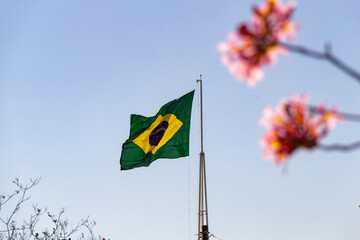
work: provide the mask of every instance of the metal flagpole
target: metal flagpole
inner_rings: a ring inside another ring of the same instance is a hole
[[[200,113],[201,123],[201,145],[199,173],[199,200],[198,233],[198,240],[208,240],[209,236],[208,221],[208,217],[207,194],[206,182],[205,159],[205,154],[203,150],[203,116],[202,93],[202,75],[200,75],[200,79],[196,80],[196,81],[200,83],[200,107],[201,115]],[[205,218],[204,220],[204,216],[205,214]],[[205,205],[204,203],[205,200]]]

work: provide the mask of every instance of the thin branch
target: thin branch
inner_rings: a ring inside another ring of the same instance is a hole
[[[0,217],[0,221],[1,221],[5,224],[7,223]]]
[[[3,198],[0,198],[0,210],[1,212],[1,207],[5,204],[11,199],[15,196],[19,194],[22,191],[26,191],[30,189],[36,185],[40,182],[41,178],[31,179],[30,180],[31,183],[30,186],[25,186],[25,187],[20,183],[19,178],[14,178],[16,179],[12,182],[19,188],[16,190],[10,195],[6,197],[3,195],[0,196]]]
[[[321,145],[319,143],[318,147],[320,150],[327,151],[341,151],[345,152],[353,150],[360,149],[360,141],[354,143],[346,145],[342,144],[323,145]]]
[[[339,69],[353,77],[359,84],[360,82],[360,73],[355,70],[346,64],[338,58],[332,54],[331,48],[330,44],[325,45],[325,47],[323,52],[318,51],[309,49],[305,47],[301,46],[294,45],[286,43],[281,43],[281,45],[285,47],[289,50],[293,52],[297,52],[297,53],[311,57],[316,59],[325,60],[331,63]]]
[[[26,229],[29,231],[29,235],[35,237],[33,238],[38,239],[38,235],[40,235],[35,232],[35,227],[39,221],[41,216],[47,211],[47,209],[41,210],[41,209],[36,206],[38,205],[33,205],[33,209],[35,213],[34,216],[32,213],[29,220],[29,222],[24,221],[24,229]]]
[[[19,194],[20,194],[20,198],[17,203],[15,208],[7,219],[6,221],[6,225],[8,237],[11,240],[16,232],[15,229],[15,222],[12,221],[12,219],[16,213],[17,213],[21,206],[24,202],[30,199],[30,197],[26,197],[26,195],[27,191],[36,185],[40,182],[40,178],[37,178],[33,180],[31,178],[30,181],[31,182],[30,186],[25,186],[25,187],[20,183],[19,178],[16,178],[13,182],[18,188],[18,190],[17,190],[4,201],[0,204],[3,205],[7,202],[13,197]]]
[[[0,233],[6,233],[8,231],[6,230],[0,230]],[[22,230],[22,228],[15,228],[16,231]]]
[[[82,220],[82,224],[88,229],[91,239],[95,239],[94,233],[93,232],[93,228],[96,224],[96,222],[94,221],[89,222],[88,219],[90,218],[88,217],[84,220]]]

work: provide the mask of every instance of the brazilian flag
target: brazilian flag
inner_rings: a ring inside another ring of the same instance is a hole
[[[189,155],[189,138],[191,113],[194,91],[192,91],[187,94],[164,105],[160,109],[153,117],[146,117],[139,115],[131,114],[131,126],[129,139],[125,141],[122,147],[122,152],[120,160],[121,170],[127,170],[139,167],[148,166],[154,161],[159,158],[168,158],[172,159],[187,156]]]

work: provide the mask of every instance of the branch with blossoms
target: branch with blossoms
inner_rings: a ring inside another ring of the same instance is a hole
[[[286,47],[280,44],[286,40],[295,40],[295,31],[299,29],[299,25],[291,21],[291,18],[295,8],[294,2],[284,5],[275,0],[266,0],[262,6],[253,8],[253,15],[250,23],[241,23],[235,32],[229,33],[227,42],[223,42],[218,45],[218,51],[222,54],[221,61],[238,80],[245,81],[249,86],[253,87],[263,79],[264,75],[262,68],[267,65],[274,65],[277,60],[277,55],[284,55],[289,51]]]
[[[261,138],[261,144],[265,149],[265,158],[272,160],[277,164],[281,163],[288,160],[289,156],[299,149],[304,148],[310,150],[317,148],[321,150],[332,151],[348,151],[360,148],[360,142],[344,145],[339,144],[327,145],[320,144],[319,141],[328,134],[329,130],[334,128],[336,124],[341,122],[348,118],[351,120],[360,121],[360,116],[352,114],[343,114],[338,112],[337,108],[328,109],[322,104],[316,107],[306,105],[310,95],[304,94],[299,97],[295,96],[291,99],[282,101],[276,108],[268,107],[264,110],[262,119],[258,122],[269,131]]]
[[[295,32],[300,28],[298,24],[291,21],[291,18],[296,6],[294,2],[283,5],[279,0],[265,0],[262,6],[253,8],[253,15],[250,23],[241,23],[235,32],[229,33],[227,42],[223,42],[218,45],[218,50],[222,55],[221,59],[223,63],[236,78],[241,81],[246,81],[247,84],[252,87],[259,83],[264,78],[263,67],[269,65],[274,65],[277,60],[277,55],[284,55],[291,51],[306,56],[321,60],[328,61],[338,68],[351,76],[360,83],[360,73],[346,64],[332,53],[331,44],[326,44],[323,52],[309,49],[303,46],[299,46],[284,42],[287,40],[291,41],[295,40]]]
[[[285,55],[290,51],[309,57],[330,62],[334,66],[351,76],[360,84],[360,73],[346,64],[332,53],[330,44],[326,44],[323,52],[309,49],[305,47],[291,44],[287,42],[295,40],[295,32],[301,27],[291,20],[296,6],[293,1],[283,5],[280,0],[264,0],[262,5],[253,8],[253,15],[250,23],[241,23],[235,31],[229,34],[227,42],[223,42],[218,45],[218,50],[221,54],[221,61],[238,80],[246,82],[249,87],[255,87],[264,77],[263,67],[276,64],[278,55]],[[323,145],[318,142],[326,136],[329,130],[334,128],[336,124],[345,120],[360,121],[360,115],[345,113],[339,113],[336,108],[326,109],[324,105],[315,106],[306,106],[309,95],[303,95],[299,97],[295,96],[291,99],[283,101],[275,108],[268,107],[264,111],[263,117],[259,123],[269,131],[261,138],[261,144],[265,149],[265,157],[272,159],[278,164],[287,160],[289,156],[300,148],[311,149],[316,148],[327,151],[348,151],[360,148],[360,141],[345,145],[339,144]]]

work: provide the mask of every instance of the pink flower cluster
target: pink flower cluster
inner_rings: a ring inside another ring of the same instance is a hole
[[[266,159],[271,159],[277,164],[287,160],[292,153],[297,149],[301,147],[311,149],[317,146],[319,139],[325,136],[331,128],[335,127],[336,122],[342,121],[343,117],[338,112],[336,108],[334,108],[327,110],[324,105],[310,108],[306,106],[309,96],[305,94],[299,97],[295,96],[291,100],[282,101],[275,109],[271,107],[265,108],[260,124],[269,130],[262,138],[260,144],[266,149],[264,154]]]
[[[295,7],[295,3],[290,3],[283,5],[279,0],[265,0],[262,6],[253,8],[253,14],[251,23],[242,23],[235,32],[229,34],[227,42],[219,43],[218,50],[222,55],[221,59],[223,64],[228,67],[230,72],[239,80],[245,80],[249,86],[254,86],[263,79],[264,74],[261,68],[264,65],[270,65],[275,63],[278,54],[285,54],[288,50],[280,45],[281,41],[288,40],[293,40],[295,37],[295,31],[299,26],[291,21],[291,17]]]

